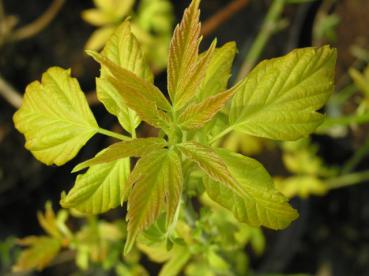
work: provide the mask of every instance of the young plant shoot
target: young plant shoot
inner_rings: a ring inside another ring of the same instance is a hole
[[[200,175],[196,190],[198,199],[204,192],[212,200],[230,211],[239,222],[255,226],[262,226],[277,230],[285,228],[298,217],[297,211],[290,206],[287,198],[275,189],[271,176],[258,161],[216,146],[222,138],[233,130],[253,136],[285,141],[295,140],[310,135],[323,121],[325,116],[318,112],[328,100],[334,88],[334,76],[336,57],[336,50],[329,47],[297,49],[282,57],[263,61],[250,72],[247,77],[231,88],[227,88],[233,60],[236,53],[236,45],[231,42],[217,48],[216,39],[207,51],[200,54],[201,30],[199,5],[201,0],[193,0],[184,13],[182,21],[175,29],[169,50],[167,77],[168,97],[155,86],[153,74],[146,63],[141,47],[132,32],[129,20],[124,21],[107,42],[102,52],[87,51],[101,66],[100,76],[96,80],[97,97],[109,112],[118,118],[120,125],[128,132],[127,136],[100,128],[76,79],[71,77],[70,71],[55,66],[43,74],[41,82],[35,81],[27,87],[22,107],[14,115],[15,127],[25,135],[26,142],[25,146],[39,160],[48,165],[62,165],[74,158],[90,138],[98,133],[114,137],[120,141],[104,149],[93,158],[78,165],[72,172],[87,171],[78,175],[74,187],[67,193],[62,193],[61,206],[89,214],[100,214],[127,203],[127,237],[125,247],[126,254],[132,249],[138,236],[156,222],[159,218],[164,217],[167,240],[176,243],[174,230],[191,202],[189,192],[192,177]],[[136,130],[142,121],[159,129],[159,137],[136,138]],[[130,158],[139,158],[131,171]]]

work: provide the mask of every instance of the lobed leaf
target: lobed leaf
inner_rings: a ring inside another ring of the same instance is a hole
[[[226,90],[227,88],[228,81],[231,76],[231,71],[233,63],[237,50],[235,42],[229,42],[219,48],[216,48],[209,62],[206,72],[205,77],[200,86],[198,93],[198,98],[201,100],[219,93]]]
[[[88,169],[86,173],[78,175],[74,186],[66,196],[63,192],[60,204],[65,208],[73,208],[83,213],[92,214],[100,214],[119,206],[124,200],[124,193],[127,183],[128,176],[130,171],[130,162],[129,158],[125,158],[110,162],[93,166]]]
[[[117,65],[135,74],[139,77],[151,83],[153,82],[153,75],[144,57],[144,54],[136,37],[132,34],[130,21],[126,20],[117,28],[106,44],[101,54]],[[141,121],[135,112],[127,107],[121,94],[125,91],[119,92],[106,78],[109,74],[109,70],[102,65],[100,77],[96,81],[97,97],[104,105],[109,112],[117,117],[122,127],[132,134]]]
[[[110,162],[118,160],[123,158],[130,157],[140,157],[153,151],[159,149],[164,148],[167,144],[165,140],[161,138],[138,138],[130,141],[125,141],[116,143],[110,146],[91,159],[77,165],[73,170],[73,172],[76,172],[91,166]]]
[[[210,198],[229,210],[230,210],[239,221],[247,223],[252,226],[264,226],[276,230],[285,228],[294,220],[298,217],[297,213],[288,203],[288,199],[275,189],[271,177],[261,164],[255,160],[233,152],[223,149],[217,149],[216,152],[223,160],[231,174],[237,181],[242,192],[241,194],[236,189],[231,189],[226,185],[218,181],[210,180],[204,182],[205,188]]]
[[[261,62],[246,78],[239,87],[237,93],[233,99],[230,111],[230,124],[235,129],[251,135],[279,140],[295,140],[311,133],[323,122],[324,116],[316,111],[326,103],[334,88],[333,82],[336,57],[336,50],[327,46],[319,48],[308,48],[295,50],[285,56]]]
[[[156,127],[165,127],[168,120],[167,115],[157,108],[168,111],[172,108],[169,103],[159,89],[149,82],[139,77],[133,73],[119,66],[112,62],[104,56],[92,51],[88,51],[88,54],[92,56],[96,61],[109,70],[112,76],[108,76],[107,79],[119,92],[123,99],[126,105],[137,113],[141,119]]]
[[[25,135],[26,141],[25,147],[32,152],[35,158],[48,165],[54,164],[61,165],[74,158],[80,149],[98,130],[98,125],[89,107],[85,96],[81,90],[77,80],[70,77],[70,70],[65,70],[58,67],[52,67],[43,74],[41,83],[36,81],[27,86],[23,102],[21,107],[15,114],[13,119],[16,127],[19,131]]]
[[[166,211],[167,221],[168,226],[173,219],[179,203],[183,182],[181,163],[180,159],[176,152],[172,150],[161,149],[143,156],[137,163],[128,180],[128,186],[132,187],[128,199],[128,212],[127,216],[128,224],[127,228],[128,234],[125,249],[125,255],[129,252],[132,247],[137,235],[152,225],[159,216],[164,207]]]

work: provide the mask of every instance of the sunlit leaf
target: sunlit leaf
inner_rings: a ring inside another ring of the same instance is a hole
[[[168,89],[170,97],[175,108],[179,109],[187,104],[193,97],[196,93],[199,85],[204,77],[208,63],[212,56],[214,51],[216,42],[212,44],[209,51],[200,58],[198,54],[200,41],[200,25],[199,18],[200,12],[198,8],[200,1],[198,0],[194,0],[185,11],[182,22],[177,26],[174,32],[170,47],[168,63]]]
[[[219,48],[216,48],[212,57],[209,62],[205,77],[201,85],[197,95],[201,100],[206,98],[217,94],[222,91],[226,90],[229,79],[231,75],[231,70],[234,58],[237,51],[235,42],[230,42]]]
[[[124,201],[124,192],[127,184],[127,180],[130,170],[130,164],[129,157],[112,162],[91,166],[85,174],[78,175],[74,186],[67,195],[63,194],[60,204],[65,208],[73,208],[83,213],[94,214],[103,213],[111,209],[119,206]]]
[[[179,274],[186,264],[190,258],[191,254],[188,248],[183,246],[175,246],[172,250],[171,254],[171,258],[166,262],[162,268],[159,273],[159,276],[174,276],[179,275]]]
[[[142,51],[138,41],[131,31],[131,27],[130,22],[127,20],[116,29],[114,33],[107,42],[101,54],[117,65],[133,73],[149,82],[153,83],[153,76],[148,65],[147,65]],[[96,81],[97,97],[105,106],[110,113],[116,116],[123,128],[132,133],[140,123],[140,119],[135,112],[127,107],[121,94],[125,91],[119,91],[105,78],[109,75],[109,71],[102,65],[101,72],[101,76]]]
[[[115,28],[116,27],[107,26],[109,27],[102,27],[94,31],[86,42],[85,47],[86,50],[100,50],[104,46],[106,42],[114,32]]]
[[[124,103],[138,114],[141,119],[156,127],[164,127],[166,124],[166,114],[161,110],[170,110],[171,106],[164,96],[157,87],[129,71],[112,62],[104,56],[100,55],[96,52],[88,51],[89,56],[90,55],[103,66],[111,72],[112,76],[107,76],[107,80],[117,89],[124,100]]]
[[[115,161],[122,158],[131,157],[140,157],[151,152],[151,151],[163,148],[167,144],[165,140],[160,138],[138,138],[130,141],[125,141],[116,143],[110,146],[104,150],[95,157],[80,164],[76,166],[72,171],[75,172],[94,165]]]
[[[273,229],[282,229],[287,227],[291,222],[297,218],[298,214],[288,203],[288,199],[275,189],[272,180],[270,176],[260,163],[253,159],[219,148],[216,152],[224,161],[231,174],[238,182],[242,193],[238,193],[236,189],[231,189],[220,182],[210,180],[205,182],[205,187],[209,197],[232,212],[239,221],[247,223],[252,226],[264,226]]]
[[[200,128],[212,119],[224,106],[229,99],[233,96],[235,91],[231,89],[222,93],[218,93],[217,95],[211,96],[198,103],[194,103],[189,105],[185,109],[180,115],[178,119],[178,123],[185,129]]]
[[[230,125],[235,129],[251,135],[279,140],[294,140],[307,135],[314,131],[323,121],[324,115],[317,112],[326,102],[334,89],[334,74],[336,58],[336,51],[326,46],[320,48],[308,48],[295,50],[285,56],[261,62],[244,80],[233,98],[230,113]]]
[[[84,20],[90,24],[98,27],[113,23],[114,23],[115,19],[114,17],[113,17],[109,14],[101,10],[97,9],[87,9],[89,10],[84,10],[81,15],[83,19]]]
[[[127,213],[128,224],[127,228],[128,234],[125,250],[126,255],[130,251],[137,235],[154,223],[161,213],[162,209],[165,209],[167,218],[167,225],[169,225],[173,219],[178,206],[182,188],[183,177],[180,158],[175,151],[162,149],[153,152],[142,157],[137,163],[133,171],[129,177],[129,186],[133,186],[128,198],[128,215]]]
[[[200,144],[195,142],[188,142],[178,145],[178,146],[182,153],[188,158],[196,163],[208,176],[214,180],[222,183],[228,187],[228,188],[238,190],[241,194],[243,191],[239,189],[239,186],[236,180],[230,173],[227,167],[221,157],[211,148]]]
[[[40,270],[44,269],[56,256],[61,248],[61,244],[59,240],[45,236],[38,237],[34,236],[30,236],[19,241],[19,244],[29,247],[27,249],[23,250],[18,259],[17,262],[13,268],[14,271],[19,272],[35,269]]]
[[[291,198],[298,196],[305,199],[312,195],[317,196],[323,196],[328,192],[329,188],[324,182],[317,178],[313,176],[294,176],[286,179],[276,179],[276,186],[280,192],[282,192],[286,197]]]
[[[73,158],[77,154],[80,149],[98,130],[98,126],[94,117],[87,103],[85,96],[81,90],[77,80],[70,77],[70,70],[65,70],[58,67],[53,67],[43,74],[41,83],[36,81],[27,86],[24,100],[20,109],[14,114],[14,122],[17,129],[25,135],[26,141],[25,147],[32,152],[35,157],[42,162],[49,165],[53,164],[62,165]]]

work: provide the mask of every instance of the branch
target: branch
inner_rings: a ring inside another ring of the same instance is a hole
[[[9,40],[12,41],[17,41],[26,39],[31,37],[42,31],[55,17],[61,9],[63,5],[65,2],[65,0],[54,0],[47,10],[39,17],[34,21],[27,25],[15,30],[13,34],[10,34]]]
[[[222,24],[228,20],[236,13],[248,5],[250,1],[248,0],[235,0],[229,4],[224,8],[214,15],[209,19],[205,21],[202,27],[202,33],[205,37],[206,36],[212,33]]]
[[[6,99],[12,106],[18,109],[21,106],[22,102],[22,96],[9,84],[0,76],[0,95]]]

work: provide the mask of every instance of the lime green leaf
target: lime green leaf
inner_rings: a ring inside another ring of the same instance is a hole
[[[94,3],[97,8],[108,15],[113,20],[115,20],[111,23],[114,23],[125,16],[129,14],[131,10],[132,10],[135,3],[135,0],[123,0],[125,1],[117,0],[94,0]]]
[[[229,78],[230,78],[232,66],[237,50],[235,42],[230,42],[219,48],[215,49],[214,53],[212,57],[209,62],[206,72],[205,78],[201,84],[198,94],[199,99],[204,99],[210,96],[215,95],[222,91],[226,90]]]
[[[133,73],[125,69],[120,67],[105,57],[94,52],[88,51],[89,54],[97,61],[107,68],[113,76],[107,77],[107,80],[118,90],[126,105],[137,113],[141,119],[156,127],[165,127],[169,119],[165,113],[157,108],[164,110],[170,110],[171,106],[159,89],[149,82],[139,77]]]
[[[280,140],[295,140],[311,133],[323,122],[324,116],[316,111],[326,103],[334,88],[333,82],[336,58],[336,51],[326,46],[320,48],[308,48],[295,50],[285,56],[261,62],[246,78],[241,84],[233,98],[230,113],[230,125],[235,129],[251,135]]]
[[[291,222],[297,218],[298,214],[288,203],[288,199],[278,192],[274,187],[272,180],[270,176],[260,163],[253,159],[222,149],[218,149],[217,152],[224,161],[231,174],[239,183],[242,194],[236,191],[219,182],[209,180],[204,183],[209,197],[232,212],[239,221],[247,223],[252,226],[264,226],[273,229],[282,229],[288,226]]]
[[[199,18],[200,12],[198,8],[200,1],[198,0],[194,0],[189,7],[185,10],[182,22],[177,26],[174,32],[169,51],[168,68],[168,89],[170,97],[175,108],[179,109],[185,105],[188,101],[192,99],[196,92],[198,87],[205,75],[207,65],[214,51],[215,43],[213,43],[210,49],[205,55],[200,58],[198,54],[200,41],[200,25]]]
[[[323,196],[328,192],[329,188],[324,182],[317,178],[313,176],[293,176],[295,177],[290,177],[286,179],[280,180],[276,180],[276,186],[285,196],[289,198],[293,198],[294,196],[298,196],[305,199],[312,195],[319,196]]]
[[[166,146],[166,140],[159,138],[138,138],[130,141],[125,141],[116,143],[110,146],[97,155],[97,156],[78,165],[73,169],[73,172],[76,172],[91,166],[114,161],[124,158],[129,157],[140,157],[151,152],[151,151],[163,148]]]
[[[217,95],[211,96],[205,99],[198,103],[194,103],[187,106],[178,118],[178,122],[184,129],[200,128],[212,119],[224,106],[229,99],[233,96],[235,91],[231,89],[222,93],[218,93]]]
[[[114,23],[115,19],[114,17],[113,17],[109,14],[101,10],[97,9],[87,9],[89,10],[84,10],[82,13],[82,19],[92,25],[100,27],[108,24]]]
[[[22,107],[14,114],[14,122],[17,129],[25,135],[26,141],[25,147],[39,160],[48,165],[54,164],[61,165],[74,158],[80,149],[98,130],[98,126],[86,100],[85,96],[81,90],[77,80],[70,77],[70,70],[65,70],[58,67],[53,67],[43,74],[41,83],[36,81],[27,86]]]
[[[125,158],[119,160],[107,163],[96,165],[89,168],[85,174],[78,175],[74,186],[67,195],[63,194],[60,203],[65,208],[73,208],[83,213],[94,214],[100,214],[118,206],[124,201],[124,192],[130,170],[130,163],[129,158]]]
[[[29,246],[29,248],[25,249],[20,255],[15,266],[13,268],[14,271],[17,272],[25,271],[33,269],[41,270],[45,268],[56,256],[60,250],[61,246],[60,242],[56,239],[45,236],[35,237],[37,236],[30,236],[19,241],[20,245]]]
[[[38,211],[37,216],[39,223],[46,233],[52,237],[57,238],[61,238],[62,236],[59,230],[58,223],[50,201],[48,201],[45,206],[45,213],[39,212]]]
[[[362,74],[357,70],[354,68],[350,68],[349,73],[354,82],[356,87],[367,97],[369,97],[369,78],[365,78],[368,76],[366,76],[369,72],[369,65],[366,70],[366,74]]]
[[[121,24],[107,42],[101,54],[117,65],[133,73],[151,83],[153,82],[153,75],[149,67],[146,63],[144,56],[138,41],[131,31],[131,27],[130,22],[127,20]],[[106,78],[109,74],[105,67],[102,67],[101,72],[101,76],[96,80],[97,92],[97,97],[104,105],[109,112],[117,117],[122,127],[132,134],[140,123],[140,119],[135,112],[127,107],[121,94]]]
[[[230,173],[221,157],[211,148],[200,144],[195,142],[186,142],[177,146],[183,154],[188,158],[196,163],[208,176],[214,180],[222,183],[231,189],[238,190],[241,194],[243,191],[239,189],[239,185],[235,179]]]
[[[137,17],[135,23],[147,32],[154,32],[159,34],[159,36],[168,35],[172,32],[172,27],[174,19],[173,12],[173,7],[170,0],[141,0],[139,6]]]
[[[112,34],[114,33],[115,27],[109,26],[107,27],[103,27],[99,28],[93,32],[87,41],[84,48],[87,50],[98,50],[102,49],[105,44]]]
[[[128,212],[127,216],[128,222],[127,230],[128,232],[127,241],[125,247],[125,255],[129,252],[132,247],[137,235],[154,223],[159,216],[164,207],[167,215],[167,225],[169,225],[173,219],[178,206],[183,184],[183,178],[180,158],[175,151],[162,149],[143,156],[137,163],[133,171],[129,177],[128,184],[132,188],[129,194],[128,201]]]
[[[165,263],[161,270],[160,271],[159,276],[175,276],[179,274],[190,258],[191,254],[188,248],[187,247],[179,246],[175,246],[172,251],[171,254],[172,255],[169,261]]]

